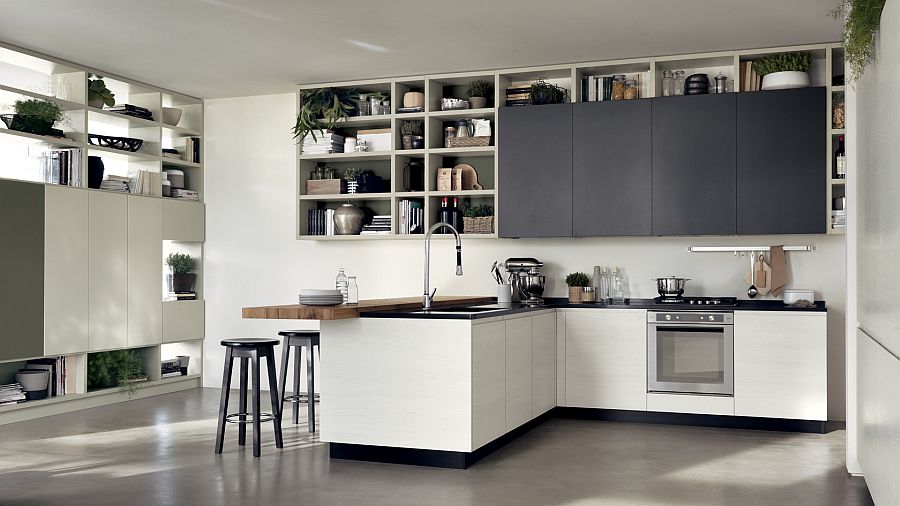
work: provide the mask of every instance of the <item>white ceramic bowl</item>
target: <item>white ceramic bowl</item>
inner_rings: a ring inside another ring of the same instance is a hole
[[[763,77],[761,89],[766,90],[788,89],[808,87],[810,84],[808,72],[792,71],[783,71],[768,74]]]
[[[179,108],[167,107],[162,107],[162,122],[167,125],[173,126],[177,126],[180,121],[183,111],[183,110]]]

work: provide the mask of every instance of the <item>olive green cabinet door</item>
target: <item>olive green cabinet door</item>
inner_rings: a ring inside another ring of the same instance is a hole
[[[163,203],[161,199],[145,197],[129,197],[128,202],[128,295],[127,299],[128,327],[127,340],[128,346],[134,346],[158,344],[162,342],[162,311],[163,285],[162,278]]]
[[[128,327],[127,312],[128,236],[128,204],[126,195],[88,191],[89,195],[89,286],[90,314],[89,323],[90,331],[89,344],[92,351],[126,347]]]
[[[86,352],[89,348],[89,243],[88,239],[89,217],[88,191],[60,186],[45,186],[45,225],[44,330],[44,355],[59,355]]]

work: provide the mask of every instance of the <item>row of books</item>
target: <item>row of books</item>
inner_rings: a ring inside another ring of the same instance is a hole
[[[525,86],[523,87],[511,87],[506,89],[506,106],[510,107],[517,106],[531,105],[530,94],[531,96],[531,90],[530,86]]]
[[[315,132],[315,140],[311,133],[304,138],[301,150],[303,154],[321,154],[340,153],[344,152],[344,145],[345,137],[335,133],[330,130],[324,131],[320,130]]]
[[[132,193],[142,195],[162,197],[162,178],[161,173],[143,170],[137,170],[132,172],[130,176],[129,187]]]
[[[334,209],[312,209],[308,211],[308,235],[335,235],[334,224]]]
[[[190,162],[197,163],[201,163],[200,146],[200,139],[197,137],[188,137],[184,139],[186,145],[182,148],[178,148],[183,160]]]
[[[740,92],[755,91],[760,91],[762,83],[762,76],[758,75],[752,68],[752,61],[740,61]]]
[[[82,186],[82,161],[83,149],[79,148],[74,148],[70,149],[55,149],[44,151],[41,155],[40,161],[42,173],[43,182],[68,186]]]
[[[422,234],[424,226],[424,211],[422,202],[410,200],[401,200],[398,205],[398,220],[399,218],[398,230],[399,234]]]
[[[17,383],[0,385],[0,406],[19,403],[26,401],[26,395],[21,385]]]
[[[375,215],[372,219],[371,223],[364,225],[361,232],[361,235],[388,235],[392,233],[391,215]]]

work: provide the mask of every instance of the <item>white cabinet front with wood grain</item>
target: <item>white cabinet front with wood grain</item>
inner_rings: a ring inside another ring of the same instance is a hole
[[[90,314],[89,318],[90,334],[89,344],[92,351],[126,347],[128,326],[127,313],[128,222],[127,218],[128,204],[126,195],[98,192],[87,192],[89,196],[89,270]]]
[[[506,430],[509,431],[531,420],[533,411],[533,386],[532,371],[533,367],[532,320],[530,316],[506,319]]]
[[[646,365],[646,311],[634,309],[565,310],[565,405],[571,407],[597,408],[631,410],[647,410]]]
[[[129,197],[128,203],[128,346],[148,345],[161,343],[163,327],[162,318],[162,239],[163,203],[162,199],[146,197]]]
[[[735,415],[742,416],[812,420],[827,421],[827,313],[820,312],[735,311],[734,334],[734,387]]]
[[[555,310],[532,316],[533,351],[532,355],[533,365],[533,407],[532,416],[536,417],[556,407],[556,396],[557,392],[556,377],[556,315]]]
[[[81,189],[47,185],[45,189],[44,336],[44,355],[59,355],[89,351],[89,240],[89,211],[88,192]]]
[[[472,449],[478,448],[506,433],[506,370],[505,366],[506,330],[505,322],[501,320],[472,325]]]

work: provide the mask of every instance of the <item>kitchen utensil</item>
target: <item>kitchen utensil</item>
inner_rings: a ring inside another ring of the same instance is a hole
[[[771,281],[772,294],[776,296],[780,295],[788,280],[787,276],[786,259],[783,246],[772,246],[770,249],[770,262],[772,270]]]
[[[756,284],[760,295],[766,295],[770,293],[772,286],[771,279],[772,281],[771,268],[765,259],[765,256],[761,254],[758,261],[758,267],[760,261],[762,268],[762,274],[758,270],[757,275]]]
[[[468,164],[460,164],[453,167],[453,170],[459,172],[461,180],[460,185],[460,190],[481,190],[485,188],[478,183],[478,178],[476,169]]]
[[[814,291],[807,289],[785,289],[783,295],[783,300],[785,305],[791,305],[803,300],[813,302],[815,301]]]
[[[492,277],[496,280],[498,284],[503,284],[502,275],[499,270],[499,261],[494,261],[494,262],[491,269]]]
[[[690,280],[690,278],[682,278],[671,276],[669,277],[655,278],[657,285],[657,290],[661,297],[668,298],[678,298],[683,294],[686,282]]]
[[[763,266],[763,255],[759,255],[755,264],[754,283],[760,286],[766,286],[766,272]]]
[[[461,119],[456,121],[456,137],[461,138],[470,137],[474,137],[474,126],[470,119]]]
[[[754,275],[754,269],[755,259],[751,254],[750,259],[750,268],[751,284],[747,292],[748,297],[752,299],[756,297],[758,293],[758,289],[752,279]]]

